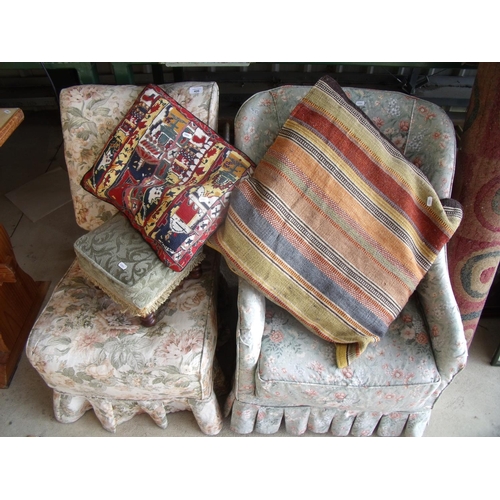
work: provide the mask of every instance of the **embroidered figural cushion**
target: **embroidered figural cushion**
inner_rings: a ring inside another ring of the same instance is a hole
[[[335,80],[326,76],[317,82],[293,110],[276,139],[256,168],[253,177],[244,180],[232,194],[230,207],[225,222],[210,239],[210,244],[221,252],[234,272],[247,280],[268,298],[287,310],[313,332],[336,345],[337,365],[342,368],[347,365],[371,343],[379,340],[402,309],[442,248],[457,228],[462,216],[461,206],[452,200],[440,200],[427,178],[394,147],[347,97]]]
[[[161,261],[175,271],[181,271],[196,254],[207,238],[225,218],[231,191],[237,182],[252,172],[252,162],[157,86],[152,84],[145,87],[129,111],[113,133],[93,166],[84,176],[81,182],[82,187],[99,198],[110,203],[127,216],[131,224],[154,250]]]

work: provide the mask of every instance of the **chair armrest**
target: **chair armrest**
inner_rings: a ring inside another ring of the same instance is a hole
[[[449,383],[459,371],[465,367],[468,353],[462,320],[460,313],[452,288],[447,264],[446,251],[446,246],[439,254],[434,263],[419,285],[417,289],[429,328],[430,338],[436,362],[442,381],[443,387]]]
[[[237,361],[235,386],[240,394],[255,394],[255,374],[260,352],[265,323],[266,301],[264,296],[247,282],[239,277],[238,292],[238,321],[236,334],[237,346]]]
[[[442,387],[446,386],[465,366],[467,358],[467,346],[461,317],[451,285],[446,259],[446,247],[439,254],[431,268],[418,286],[417,291],[429,329],[430,339],[436,362],[442,381]],[[237,350],[236,387],[240,394],[255,395],[255,372],[257,368],[265,323],[266,299],[261,293],[244,280],[239,277],[238,301]]]

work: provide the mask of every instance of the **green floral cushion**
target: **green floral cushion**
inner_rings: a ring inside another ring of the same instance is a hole
[[[204,257],[201,250],[181,272],[175,272],[165,265],[138,232],[133,228],[124,215],[118,213],[107,222],[78,239],[74,245],[75,250],[81,269],[87,277],[127,311],[139,316],[146,316],[157,309],[180,283]]]

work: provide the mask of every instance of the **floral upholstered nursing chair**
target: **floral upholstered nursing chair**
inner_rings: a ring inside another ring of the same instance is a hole
[[[216,297],[217,259],[207,253],[202,263],[203,271],[200,276],[190,276],[183,280],[156,312],[156,323],[152,326],[143,326],[138,316],[126,312],[108,295],[89,281],[76,260],[59,283],[32,330],[26,348],[28,359],[53,392],[54,413],[58,421],[65,423],[74,422],[92,408],[105,429],[114,432],[119,424],[140,413],[147,413],[160,428],[167,428],[167,413],[183,410],[192,411],[202,432],[213,436],[222,429],[222,417],[213,388],[213,365],[217,336]],[[117,210],[111,205],[100,200],[82,188],[80,184],[83,176],[93,165],[108,139],[141,92],[142,86],[83,85],[64,89],[60,96],[60,103],[65,155],[77,223],[87,231],[95,230],[112,219]],[[193,83],[186,82],[160,86],[174,99],[212,129],[217,130],[219,94],[217,84],[209,82]],[[136,271],[141,274],[141,258]]]
[[[399,315],[381,340],[370,344],[360,356],[341,369],[336,363],[336,345],[312,333],[284,309],[269,300],[247,280],[240,278],[238,288],[237,363],[232,390],[226,404],[226,412],[231,414],[231,429],[238,433],[275,433],[283,423],[289,433],[299,435],[307,430],[317,433],[329,432],[336,436],[366,436],[375,433],[381,436],[419,436],[423,434],[436,400],[466,363],[467,349],[460,315],[450,283],[444,247]],[[455,135],[453,125],[443,110],[428,102],[396,92],[348,88],[344,91],[395,146],[424,173],[441,199],[450,198],[455,165]],[[256,94],[243,104],[235,118],[235,145],[258,164],[275,140],[291,112],[308,91],[309,87],[286,86]]]

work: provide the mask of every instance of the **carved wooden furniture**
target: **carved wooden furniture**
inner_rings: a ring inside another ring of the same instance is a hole
[[[50,282],[36,282],[20,268],[16,260],[9,237],[4,227],[0,224],[0,388],[7,388],[14,374],[28,336],[47,292]]]

